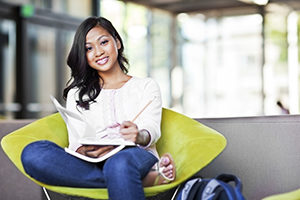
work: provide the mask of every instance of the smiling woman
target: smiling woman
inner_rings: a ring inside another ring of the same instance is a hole
[[[64,149],[49,141],[39,141],[28,144],[22,152],[22,162],[25,170],[30,176],[43,183],[60,186],[108,188],[109,199],[119,200],[124,199],[140,200],[145,199],[143,187],[164,184],[174,180],[176,170],[172,156],[166,152],[159,160],[156,144],[161,134],[162,100],[159,86],[152,78],[141,78],[129,76],[125,66],[128,62],[123,53],[124,47],[121,38],[111,23],[107,19],[100,17],[91,17],[84,20],[77,30],[67,62],[72,72],[70,83],[64,90],[64,96],[66,100],[66,109],[84,119],[94,132],[93,137],[97,137],[105,129],[109,130],[108,135],[117,134],[124,139],[134,143],[134,146],[125,148],[100,163],[91,163],[81,160],[65,152]],[[80,143],[80,139],[84,138],[87,125],[73,118],[67,118],[68,126],[69,149],[88,157],[99,158],[116,147],[112,145],[88,145],[84,143]]]

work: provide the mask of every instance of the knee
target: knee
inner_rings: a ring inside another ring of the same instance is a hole
[[[133,158],[131,154],[124,153],[120,153],[113,156],[106,161],[103,168],[103,173],[104,171],[105,176],[110,177],[115,176],[119,177],[121,175],[123,176],[127,174],[132,174],[136,169],[137,171],[138,167]]]
[[[49,145],[52,145],[51,142],[47,141],[37,141],[27,145],[23,150],[21,156],[21,160],[25,171],[29,174],[32,174],[30,173],[40,169],[43,169],[43,162],[42,162],[47,156],[47,150],[45,149],[48,149]]]

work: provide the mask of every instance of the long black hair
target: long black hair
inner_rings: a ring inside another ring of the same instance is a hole
[[[98,96],[101,90],[100,80],[101,78],[97,71],[88,65],[86,57],[86,49],[85,45],[87,33],[94,27],[99,26],[105,29],[115,40],[120,42],[121,47],[118,51],[118,55],[117,59],[119,64],[122,71],[127,74],[129,72],[125,65],[128,65],[128,61],[123,53],[124,49],[122,40],[120,36],[110,21],[102,17],[89,17],[80,24],[75,34],[72,46],[69,54],[67,59],[67,63],[71,70],[71,77],[67,84],[67,86],[62,93],[65,100],[69,91],[69,90],[76,87],[79,91],[79,98],[77,102],[77,105],[85,109],[89,109],[90,102],[95,102],[96,97]],[[83,96],[89,97],[83,99]]]

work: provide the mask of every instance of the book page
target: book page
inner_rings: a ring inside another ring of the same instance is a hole
[[[106,154],[100,157],[96,158],[86,156],[79,153],[68,148],[65,148],[65,151],[70,154],[76,157],[86,161],[95,163],[103,161],[115,154],[121,150],[126,146],[124,145],[120,145],[118,146]]]
[[[96,133],[95,129],[85,122],[84,118],[82,117],[78,114],[74,112],[69,110],[64,107],[52,96],[50,96],[51,99],[58,112],[59,112],[66,124],[68,128],[68,133],[72,135],[73,137],[78,139],[83,137],[87,137],[96,135]],[[74,123],[80,123],[84,126],[81,127],[84,127],[84,130],[78,130],[71,124]]]
[[[83,117],[76,113],[65,108],[52,96],[50,96],[53,103],[65,122],[68,129],[69,134],[72,134],[73,137],[78,139],[78,142],[83,145],[113,145],[117,147],[106,154],[98,158],[94,158],[83,155],[72,150],[73,149],[65,148],[66,152],[72,155],[89,162],[100,162],[108,158],[116,153],[122,149],[126,146],[135,146],[136,144],[131,141],[127,141],[118,133],[110,128],[106,128],[102,130],[97,133],[93,126],[90,125]],[[71,122],[82,123],[84,124],[84,131],[79,131],[73,126]]]
[[[130,141],[126,141],[119,133],[115,131],[114,132],[112,128],[106,128],[100,132],[96,132],[95,128],[91,125],[82,117],[76,113],[69,110],[65,108],[52,96],[51,95],[51,100],[52,100],[56,108],[59,112],[64,120],[66,124],[69,128],[68,128],[75,137],[78,138],[79,143],[85,145],[128,145],[133,146],[136,144]],[[85,129],[83,133],[75,129],[70,122],[70,120],[76,121],[76,123],[84,123],[84,125]]]
[[[79,143],[83,145],[122,145],[129,146],[133,146],[137,145],[135,143],[131,141],[127,141],[122,138],[109,139],[105,138],[101,139],[97,139],[96,137],[93,137],[89,138],[83,138],[79,139]]]

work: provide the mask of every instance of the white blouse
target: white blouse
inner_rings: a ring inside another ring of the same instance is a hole
[[[161,134],[160,130],[162,107],[161,92],[158,84],[152,78],[143,78],[131,77],[120,89],[103,89],[95,100],[96,102],[90,104],[90,109],[86,110],[76,105],[76,101],[78,101],[78,90],[74,88],[69,91],[67,97],[66,108],[83,116],[96,130],[96,132],[118,123],[120,124],[124,121],[132,121],[137,114],[152,100],[153,100],[150,104],[138,117],[134,122],[138,127],[139,130],[145,129],[150,133],[151,139],[149,144],[145,148],[150,151],[155,155],[158,156],[155,148],[155,144]],[[69,149],[76,150],[80,145],[78,142],[78,136],[69,134]],[[83,124],[73,121],[69,121],[70,124],[78,130],[84,130]]]

